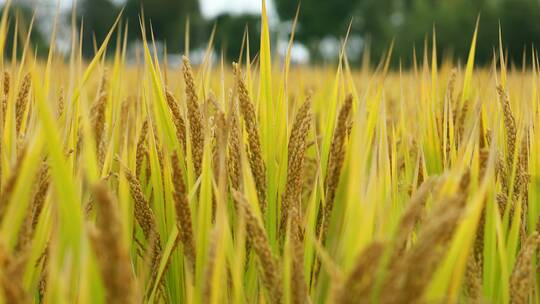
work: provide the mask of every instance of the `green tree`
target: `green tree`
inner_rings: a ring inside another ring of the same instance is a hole
[[[357,1],[345,0],[334,0],[330,1],[312,0],[302,0],[301,2],[299,18],[298,19],[297,40],[304,42],[308,47],[312,53],[316,53],[320,40],[328,36],[338,37],[344,35],[351,20],[352,13],[358,4]],[[275,0],[276,7],[279,17],[283,20],[293,20],[299,4],[297,1],[285,0]]]
[[[82,33],[83,45],[82,49],[83,55],[88,58],[94,56],[95,47],[94,38],[98,46],[103,41],[110,30],[120,11],[121,10],[109,0],[83,0],[78,11],[78,21],[79,26],[82,26]],[[110,50],[115,46],[112,43]]]
[[[204,31],[204,21],[200,14],[198,0],[128,0],[126,5],[125,16],[129,20],[130,28],[130,40],[140,39],[141,35],[140,29],[139,16],[142,11],[144,15],[146,31],[145,35],[149,38],[152,30],[156,40],[165,42],[169,51],[174,52],[181,52],[184,48],[184,39],[186,19],[189,18],[190,22],[190,42],[191,46],[195,46],[204,41],[203,35]]]
[[[215,41],[215,45],[220,51],[222,50],[228,59],[237,60],[241,50],[245,30],[248,29],[250,53],[252,57],[258,52],[260,41],[260,16],[256,15],[245,15],[237,16],[226,14],[217,16],[213,21],[216,25]]]
[[[20,58],[22,55],[24,44],[27,32],[29,29],[33,14],[33,9],[21,3],[15,3],[10,9],[8,13],[8,29],[5,44],[4,56],[10,56],[13,54],[14,40],[16,37],[18,46],[16,52],[17,58]],[[40,28],[34,23],[33,29],[30,35],[30,52],[35,52],[39,56],[46,55],[49,48],[48,42]],[[15,25],[18,21],[18,33],[15,33]],[[5,8],[4,6],[0,11],[0,15],[2,15]]]

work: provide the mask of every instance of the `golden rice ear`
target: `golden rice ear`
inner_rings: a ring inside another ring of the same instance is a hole
[[[374,241],[365,248],[356,260],[352,270],[348,276],[335,292],[334,296],[335,302],[340,304],[355,303],[360,299],[368,299],[371,295],[375,283],[376,275],[376,271],[382,256],[383,256],[386,244],[378,241]]]
[[[187,114],[189,126],[191,143],[191,150],[194,168],[196,177],[200,176],[202,168],[202,162],[204,146],[204,135],[205,133],[203,120],[199,104],[192,68],[189,59],[185,56],[183,56],[183,63],[182,70],[185,82],[185,90],[187,102]]]
[[[414,246],[401,256],[394,257],[399,260],[389,261],[390,267],[388,271],[394,275],[388,277],[383,284],[382,289],[386,291],[381,295],[381,302],[386,303],[394,303],[397,301],[413,302],[420,299],[425,289],[431,280],[450,243],[451,238],[457,227],[465,206],[466,196],[462,194],[457,194],[453,197],[444,199],[440,201],[422,226],[418,239]]]
[[[136,172],[136,177],[140,177],[142,166],[146,152],[146,138],[148,131],[148,123],[149,125],[148,119],[145,119],[142,126],[138,139],[136,147],[136,167],[135,174]]]
[[[1,99],[1,118],[0,122],[2,127],[2,130],[5,125],[5,123],[7,114],[8,102],[10,87],[10,75],[6,70],[3,74],[3,95]]]
[[[176,154],[171,155],[171,161],[173,173],[173,182],[175,186],[173,196],[175,204],[177,226],[179,231],[181,241],[184,247],[184,253],[188,261],[189,261],[192,273],[194,273],[195,261],[196,256],[195,251],[195,245],[193,233],[191,209],[190,209],[188,200],[187,191],[184,180],[182,171],[179,160]]]
[[[232,193],[236,209],[239,216],[243,216],[246,222],[248,239],[252,247],[259,259],[262,271],[262,280],[268,291],[273,303],[281,303],[282,297],[281,275],[278,267],[278,263],[274,257],[266,232],[260,220],[255,214],[250,204],[241,193],[232,189]]]
[[[28,72],[25,76],[19,89],[19,90],[15,106],[16,120],[16,134],[20,134],[23,121],[28,105],[28,97],[30,92],[31,80],[31,76]]]
[[[49,189],[50,180],[49,167],[45,160],[41,165],[38,172],[37,185],[37,189],[34,193],[32,203],[28,206],[26,214],[24,218],[15,249],[16,252],[20,252],[30,245],[30,243],[34,236],[40,216],[42,212],[47,194]]]
[[[231,188],[238,191],[242,191],[242,167],[241,150],[242,146],[240,125],[238,115],[238,107],[236,98],[231,91],[231,106],[229,110],[228,117],[229,132],[227,166]]]
[[[243,79],[240,68],[237,63],[233,63],[233,70],[235,78],[239,101],[239,105],[240,111],[244,120],[244,124],[248,137],[247,153],[252,174],[255,181],[258,199],[261,212],[264,216],[266,212],[266,195],[267,187],[266,166],[262,156],[261,141],[255,109],[253,104],[251,101],[247,87]]]
[[[507,155],[506,164],[507,168],[513,168],[513,163],[514,154],[516,151],[516,140],[517,132],[515,120],[514,116],[512,112],[509,99],[507,94],[504,88],[500,84],[497,88],[497,92],[503,109],[503,115],[506,134]]]
[[[535,274],[533,266],[533,260],[535,255],[537,255],[537,249],[540,245],[540,236],[537,231],[534,231],[526,240],[519,253],[510,279],[510,299],[512,303],[529,303],[529,297],[533,292],[535,288],[533,283],[534,281],[533,277]]]
[[[159,234],[154,213],[144,195],[139,181],[129,168],[127,168],[124,164],[120,163],[128,182],[131,194],[134,201],[134,216],[142,230],[145,237],[149,244],[149,248],[151,249],[150,260],[150,267],[153,280],[157,275],[162,251],[160,234]],[[117,159],[119,161],[118,156]]]
[[[184,119],[182,115],[182,112],[178,103],[178,102],[170,90],[166,90],[166,97],[167,103],[172,114],[173,120],[176,130],[177,137],[180,143],[185,155],[186,147],[186,129]]]
[[[18,155],[17,160],[9,176],[6,181],[2,186],[0,194],[0,222],[2,222],[6,211],[8,206],[11,202],[11,198],[13,194],[17,180],[20,174],[27,151],[24,145],[22,149]]]
[[[294,121],[292,128],[288,146],[288,166],[285,190],[282,198],[280,228],[280,232],[284,237],[285,227],[287,223],[289,210],[294,207],[297,208],[301,208],[301,196],[304,168],[305,154],[307,147],[307,138],[311,124],[310,114],[311,102],[308,98],[300,107]]]
[[[88,233],[92,242],[106,290],[106,300],[110,303],[133,303],[140,301],[135,278],[131,265],[129,251],[124,243],[123,226],[118,208],[104,182],[100,182],[93,187],[93,194],[99,208],[99,214],[96,226],[88,226]]]

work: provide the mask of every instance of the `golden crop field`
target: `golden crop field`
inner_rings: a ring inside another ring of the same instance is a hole
[[[0,68],[3,72],[0,117],[0,295],[4,303],[540,303],[539,233],[540,197],[539,66],[536,51],[529,58],[531,68],[509,68],[502,49],[496,50],[492,66],[475,67],[476,30],[471,29],[470,58],[462,65],[436,59],[436,35],[409,70],[390,69],[391,48],[378,66],[351,67],[343,51],[336,67],[306,67],[290,65],[290,48],[283,62],[272,56],[267,19],[263,6],[260,53],[243,52],[238,64],[212,57],[209,50],[202,64],[193,67],[185,55],[181,67],[171,68],[158,58],[152,41],[145,41],[140,65],[127,64],[121,16],[91,61],[84,62],[76,45],[67,60],[52,49],[46,59],[35,58],[27,38],[20,61],[4,55]],[[7,13],[0,21],[0,51],[5,54]],[[119,45],[113,53],[106,52],[112,43]]]

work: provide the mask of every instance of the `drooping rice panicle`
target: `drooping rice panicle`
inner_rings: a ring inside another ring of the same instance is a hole
[[[2,120],[0,121],[2,128],[0,128],[1,130],[4,127],[7,114],[8,102],[10,87],[10,74],[4,70],[3,75],[3,82],[2,86],[3,90],[2,100],[1,109],[2,117],[1,115]]]
[[[302,216],[302,208],[301,197],[305,155],[307,147],[307,138],[311,124],[311,101],[309,96],[306,101],[301,105],[296,115],[292,128],[288,146],[288,169],[285,190],[282,200],[282,211],[281,224],[283,228],[286,224],[288,215],[290,215],[290,231],[292,264],[291,273],[291,286],[292,294],[291,298],[293,303],[306,303],[308,300],[308,291],[304,273],[304,247],[303,232],[304,228]]]
[[[282,198],[281,213],[281,232],[283,233],[286,223],[287,225],[288,214],[291,208],[296,208],[299,212],[301,209],[301,192],[302,188],[304,164],[307,140],[307,136],[311,125],[310,114],[311,102],[308,97],[307,101],[302,104],[296,115],[289,140],[288,149],[288,165],[285,191]],[[300,214],[297,215],[301,218]]]
[[[60,117],[64,114],[65,106],[65,100],[64,91],[63,87],[61,88],[60,89],[58,94],[57,109],[56,116],[59,117]]]
[[[20,134],[21,129],[23,122],[24,116],[26,112],[28,105],[28,100],[30,92],[31,78],[30,74],[26,74],[20,86],[15,106],[16,124],[16,134]]]
[[[507,94],[505,90],[502,86],[498,86],[497,90],[503,111],[503,115],[506,134],[506,139],[507,155],[506,164],[507,168],[511,169],[513,165],[514,153],[516,153],[517,130],[514,116],[512,112],[509,99]]]
[[[232,192],[237,209],[245,218],[248,238],[255,252],[259,259],[260,266],[262,270],[262,279],[265,286],[273,303],[280,303],[282,299],[281,277],[278,266],[273,254],[264,228],[260,220],[255,214],[249,202],[238,192],[234,190]]]
[[[170,90],[166,90],[166,97],[167,103],[172,114],[173,120],[176,130],[177,137],[181,145],[185,154],[186,144],[186,129],[184,120],[178,102]]]
[[[375,271],[384,252],[385,245],[384,243],[375,241],[368,245],[357,258],[353,267],[353,268],[334,296],[335,298],[335,303],[339,303],[343,304],[348,303],[356,303],[362,299],[367,301],[368,300],[373,289],[375,278]]]
[[[137,178],[125,165],[121,165],[129,184],[130,190],[134,203],[134,216],[142,230],[145,237],[149,243],[150,255],[150,267],[153,280],[156,275],[158,269],[162,251],[161,240],[157,227],[154,213],[149,204],[142,191],[142,188]]]
[[[529,236],[523,245],[517,257],[510,279],[510,303],[521,304],[529,303],[529,296],[534,289],[532,276],[534,276],[533,266],[532,262],[535,255],[540,244],[540,235],[535,231]]]
[[[247,87],[242,77],[240,67],[234,62],[233,68],[239,102],[240,111],[244,120],[244,125],[248,135],[247,153],[252,174],[255,181],[260,208],[263,215],[266,213],[266,196],[267,186],[266,167],[262,155],[260,134],[253,102],[252,104]]]
[[[95,146],[97,153],[100,166],[103,164],[105,155],[104,151],[105,147],[101,144],[106,142],[103,138],[105,134],[106,116],[105,118],[107,105],[108,95],[108,86],[107,71],[105,71],[100,84],[99,90],[97,94],[97,99],[92,109],[92,125],[94,134]]]
[[[191,211],[188,200],[187,192],[182,171],[179,160],[176,154],[171,155],[171,161],[173,172],[174,193],[173,194],[175,205],[177,224],[180,239],[184,247],[184,252],[192,270],[192,272],[195,264],[195,245],[193,233]]]
[[[0,250],[0,269],[2,270],[0,276],[0,285],[3,291],[4,300],[8,303],[29,303],[31,298],[29,294],[25,289],[23,285],[23,280],[24,268],[27,258],[25,255],[14,256],[6,251],[6,249],[2,247]]]
[[[14,250],[17,252],[21,250],[26,246],[27,246],[33,237],[36,228],[42,211],[44,206],[45,201],[48,191],[50,182],[49,165],[44,161],[40,167],[38,175],[37,186],[36,190],[34,194],[32,203],[28,206],[26,215],[23,221],[17,244]]]
[[[136,176],[139,177],[141,173],[143,161],[146,154],[146,145],[145,145],[147,133],[148,133],[148,120],[144,120],[138,139],[136,149]]]
[[[10,174],[2,188],[0,194],[0,222],[2,222],[4,216],[10,202],[18,178],[23,164],[24,158],[26,154],[26,149],[24,146],[22,150],[19,154],[16,162]]]
[[[335,196],[339,182],[342,168],[345,157],[345,145],[347,130],[347,123],[351,114],[353,101],[352,95],[349,95],[340,109],[337,120],[337,123],[334,130],[328,159],[327,172],[326,172],[324,185],[325,191],[325,198],[324,205],[321,206],[317,217],[317,221],[316,232],[322,244],[326,243],[325,242],[331,215],[333,209]]]
[[[97,223],[95,228],[89,230],[90,239],[91,239],[101,272],[102,279],[106,288],[106,301],[109,303],[134,303],[139,301],[139,297],[135,277],[131,265],[129,251],[124,241],[125,240],[123,227],[118,209],[114,201],[105,184],[103,182],[96,184],[93,188],[93,193],[100,210]]]
[[[429,282],[435,271],[437,266],[445,252],[463,211],[466,200],[466,193],[461,192],[463,187],[461,185],[459,191],[455,196],[441,200],[426,223],[424,223],[415,245],[402,256],[395,257],[396,261],[390,261],[390,265],[393,265],[388,271],[393,274],[387,278],[382,287],[385,292],[381,294],[381,303],[394,303],[397,301],[411,302],[419,300],[424,290]],[[460,180],[462,185],[468,185],[467,179],[468,173]]]
[[[185,82],[185,88],[187,103],[187,114],[189,126],[191,143],[191,151],[195,173],[196,177],[200,176],[202,168],[202,161],[204,145],[204,125],[202,116],[196,91],[196,88],[192,68],[188,58],[184,55],[182,69]]]
[[[439,182],[439,178],[435,177],[431,177],[424,181],[409,200],[406,209],[401,217],[397,230],[397,234],[394,240],[394,247],[395,255],[401,255],[405,249],[408,240],[421,215],[424,211],[425,205],[429,195]]]
[[[241,174],[242,170],[241,149],[242,146],[241,141],[241,132],[239,122],[237,104],[233,95],[231,98],[231,108],[229,111],[228,124],[230,128],[230,134],[228,142],[228,151],[227,164],[229,176],[230,183],[232,188],[238,191],[242,190],[242,181]]]

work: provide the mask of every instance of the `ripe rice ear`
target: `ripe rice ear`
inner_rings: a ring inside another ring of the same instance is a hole
[[[246,221],[248,239],[258,257],[260,266],[262,271],[262,279],[264,284],[273,303],[281,303],[282,295],[281,278],[277,262],[272,253],[269,241],[264,228],[260,220],[255,214],[249,202],[237,191],[233,190],[232,192],[237,212],[244,216]]]
[[[257,194],[260,208],[263,215],[266,213],[266,195],[267,187],[266,166],[262,157],[261,142],[255,110],[253,104],[250,99],[246,84],[245,84],[238,64],[234,63],[233,68],[237,90],[239,98],[239,105],[245,124],[244,123],[248,136],[248,146],[247,153],[252,174],[254,178],[257,191]]]
[[[2,120],[0,121],[2,128],[0,128],[1,129],[4,127],[7,114],[7,110],[8,102],[10,87],[10,75],[8,72],[4,72],[3,75],[3,92],[1,108],[2,116],[1,115]]]
[[[30,90],[31,82],[31,78],[30,74],[26,74],[20,87],[19,90],[15,106],[16,120],[16,134],[19,135],[20,133],[24,117],[28,104],[28,98]]]
[[[300,214],[300,202],[294,203],[290,211],[290,234],[292,242],[291,250],[292,248],[291,256],[292,256],[291,279],[292,303],[299,304],[308,303],[308,290],[304,274],[304,251],[302,225]]]
[[[173,118],[173,122],[175,126],[176,130],[177,137],[180,143],[185,155],[186,147],[186,129],[184,120],[178,102],[170,90],[166,90],[166,99]]]
[[[424,211],[426,202],[432,191],[440,181],[438,177],[430,177],[423,182],[407,203],[407,208],[402,216],[398,225],[397,234],[393,242],[394,257],[397,259],[398,256],[403,254],[406,248],[407,242],[416,224]]]
[[[142,166],[146,152],[146,138],[148,131],[148,120],[144,120],[138,139],[136,149],[136,176],[139,177],[141,173]]]
[[[174,190],[173,197],[175,204],[176,216],[180,239],[184,247],[184,253],[190,265],[191,271],[193,272],[195,264],[195,245],[192,224],[192,217],[188,199],[187,192],[179,160],[175,153],[171,156],[171,160],[173,171],[173,176]]]
[[[204,128],[203,121],[196,90],[192,67],[191,66],[189,60],[186,56],[183,56],[183,73],[186,87],[185,89],[187,101],[187,114],[189,125],[191,144],[191,150],[196,177],[200,176],[202,168],[202,161],[204,145]]]
[[[281,209],[281,218],[280,227],[281,235],[284,235],[285,227],[287,223],[288,215],[291,208],[296,208],[298,212],[301,210],[301,196],[303,177],[305,154],[307,147],[307,138],[311,124],[311,116],[310,112],[311,106],[311,102],[309,98],[301,105],[296,115],[289,140],[288,149],[288,162],[287,177],[284,195],[283,194]],[[301,215],[299,212],[298,216],[301,220]]]
[[[324,205],[319,206],[315,230],[321,244],[325,245],[330,220],[334,204],[335,195],[338,186],[342,168],[345,157],[345,142],[348,135],[348,123],[351,114],[353,101],[352,95],[348,95],[344,103],[341,107],[338,116],[331,143],[324,185],[325,192]],[[315,280],[318,276],[320,268],[320,261],[315,259],[312,276]]]
[[[340,304],[357,303],[364,301],[367,303],[374,285],[375,275],[380,260],[384,252],[385,247],[384,243],[375,241],[368,245],[357,258],[352,270],[343,283],[337,290],[334,296],[335,302]]]
[[[99,214],[96,228],[88,230],[94,248],[106,290],[106,299],[107,303],[135,303],[139,301],[139,297],[136,285],[136,281],[132,270],[130,257],[128,248],[124,243],[124,233],[119,211],[114,201],[105,184],[102,182],[94,186],[93,191],[94,197],[99,207]]]
[[[45,160],[39,169],[36,192],[34,194],[32,203],[29,207],[21,228],[17,244],[15,247],[15,251],[17,252],[28,246],[34,235],[35,230],[37,226],[45,201],[48,191],[50,182],[49,167]]]
[[[150,244],[149,247],[152,251],[150,263],[151,263],[152,277],[153,278],[157,275],[162,249],[160,236],[157,227],[154,213],[144,195],[142,191],[142,188],[138,180],[132,172],[124,165],[120,163],[122,167],[129,184],[131,194],[135,203],[134,210],[135,218],[142,230],[145,237]]]
[[[304,273],[304,256],[303,229],[301,196],[303,177],[305,154],[307,147],[307,138],[311,124],[311,101],[309,96],[306,101],[302,104],[296,115],[289,140],[288,151],[288,169],[286,187],[282,202],[282,225],[286,224],[288,212],[290,215],[290,234],[292,242],[292,263],[291,274],[292,280],[291,284],[292,296],[292,302],[299,304],[308,302],[308,291]]]
[[[484,236],[485,232],[484,231],[486,216],[485,203],[478,224],[473,249],[468,258],[466,269],[464,292],[472,301],[480,301],[482,297],[482,280],[483,266]],[[479,152],[479,182],[484,178],[486,173],[489,154],[489,150],[486,148],[482,148]]]
[[[40,275],[39,273],[38,292],[38,297],[40,301],[41,304],[45,298],[46,293],[47,289],[48,271],[49,263],[49,257],[50,243],[47,243],[43,252],[40,257],[36,263],[36,267],[38,267],[40,262],[42,261],[42,267]]]
[[[386,279],[382,286],[381,303],[393,303],[402,302],[409,303],[418,301],[435,271],[438,264],[442,259],[464,209],[466,198],[464,194],[460,193],[453,197],[441,200],[426,222],[418,237],[418,240],[414,246],[403,255],[396,257],[388,263],[391,267],[387,271],[393,275]]]
[[[105,127],[105,113],[107,104],[108,90],[107,75],[107,71],[105,71],[101,81],[96,101],[92,109],[92,124],[94,132],[96,149],[100,149],[99,148],[104,131]]]
[[[23,255],[15,256],[7,252],[3,246],[0,250],[0,267],[1,271],[0,278],[0,285],[3,291],[4,299],[6,303],[30,303],[31,297],[25,289],[23,284],[24,266],[26,265],[27,255]]]
[[[213,287],[213,281],[215,266],[216,264],[217,248],[219,240],[218,241],[219,234],[217,226],[214,226],[210,234],[209,246],[209,250],[206,264],[205,265],[205,283],[203,291],[203,303],[212,303],[212,295],[215,291]]]
[[[316,229],[317,235],[320,235],[320,240],[323,245],[325,244],[327,232],[334,203],[335,195],[338,186],[345,155],[345,144],[347,133],[347,123],[350,117],[352,109],[353,99],[352,95],[348,95],[339,112],[336,126],[333,135],[329,155],[324,185],[325,191],[325,205],[320,207],[318,217]]]
[[[515,119],[512,112],[509,99],[507,94],[503,87],[499,85],[497,88],[497,90],[503,111],[503,116],[506,133],[507,153],[506,166],[509,170],[513,167],[513,163],[514,153],[516,153],[516,138],[517,131],[516,126]]]
[[[7,180],[3,186],[2,190],[0,193],[0,224],[2,221],[4,216],[7,209],[17,181],[26,153],[26,147],[24,146],[19,154],[15,165],[14,166],[12,171]]]
[[[64,114],[65,106],[65,101],[64,90],[65,89],[61,88],[58,94],[57,110],[57,114],[56,114],[58,118],[62,116]]]
[[[231,108],[229,112],[228,123],[230,127],[230,134],[228,142],[228,153],[227,162],[228,172],[231,188],[238,191],[242,190],[242,181],[241,174],[242,170],[241,153],[241,132],[239,123],[238,112],[238,106],[234,94],[231,98]]]
[[[527,239],[523,245],[518,255],[510,280],[510,303],[521,304],[529,303],[529,296],[532,292],[534,288],[534,281],[532,276],[534,276],[533,265],[533,258],[537,251],[537,249],[540,244],[540,236],[537,231],[534,231]]]

